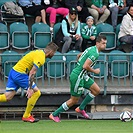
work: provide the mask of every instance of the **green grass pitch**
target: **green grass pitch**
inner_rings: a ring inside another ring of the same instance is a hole
[[[4,120],[0,122],[0,133],[133,133],[133,121],[127,122],[122,122],[119,120],[63,120],[59,123],[56,123],[52,121],[48,120],[41,120],[37,123],[31,123],[20,121],[6,121]]]

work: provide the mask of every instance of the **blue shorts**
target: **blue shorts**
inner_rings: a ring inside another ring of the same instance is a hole
[[[13,69],[11,69],[9,74],[8,81],[6,87],[6,91],[10,91],[14,90],[17,91],[20,87],[26,90],[28,89],[29,85],[29,76],[26,74],[24,74],[17,72]],[[34,88],[36,86],[34,83]]]

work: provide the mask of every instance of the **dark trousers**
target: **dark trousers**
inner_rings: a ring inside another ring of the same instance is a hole
[[[97,40],[84,39],[83,38],[82,47],[82,51],[83,51],[87,48],[95,45],[96,41]]]

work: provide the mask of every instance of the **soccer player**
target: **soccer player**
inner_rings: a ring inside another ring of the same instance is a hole
[[[7,84],[6,87],[6,91],[5,93],[0,95],[0,102],[6,102],[12,99],[20,87],[28,91],[26,93],[28,100],[26,109],[23,115],[22,120],[26,122],[31,122],[31,123],[39,121],[39,119],[35,118],[31,115],[31,112],[33,108],[41,94],[41,93],[37,86],[34,82],[34,77],[37,71],[37,69],[44,65],[46,58],[50,58],[53,57],[58,48],[58,47],[55,43],[51,42],[43,49],[37,50],[32,51],[27,54],[20,60],[18,62],[10,71]]]
[[[84,109],[87,104],[91,102],[94,98],[96,96],[100,93],[100,89],[98,85],[88,76],[88,72],[92,72],[96,74],[98,74],[100,73],[100,69],[98,68],[94,69],[93,67],[97,60],[99,56],[99,52],[105,49],[106,47],[107,40],[105,36],[98,36],[96,39],[96,45],[88,48],[82,53],[78,55],[79,58],[77,62],[76,66],[73,70],[70,75],[70,92],[71,96],[70,99],[65,102],[54,112],[49,115],[49,118],[54,121],[56,122],[60,122],[59,114],[62,112],[66,111],[71,107],[77,103],[80,97],[84,90],[84,89],[88,89],[89,91],[89,92],[85,98],[80,105],[80,106],[75,109],[76,112],[79,113],[87,119],[89,119],[89,115],[86,113]]]

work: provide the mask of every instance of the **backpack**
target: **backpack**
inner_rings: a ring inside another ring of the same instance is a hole
[[[24,13],[21,7],[17,5],[17,3],[11,1],[9,2],[5,2],[4,4],[4,8],[6,12],[6,14],[10,16],[11,17],[21,17],[25,14]]]
[[[59,48],[58,51],[61,52],[62,47],[63,43],[63,39],[64,35],[63,36],[62,28],[60,27],[57,33],[56,33],[54,42],[56,43]]]

